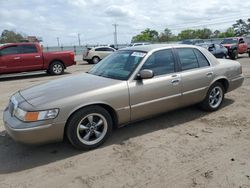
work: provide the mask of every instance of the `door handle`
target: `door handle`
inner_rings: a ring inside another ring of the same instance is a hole
[[[34,57],[36,58],[40,58],[42,56],[38,55],[36,56]]]
[[[213,75],[213,72],[209,72],[205,75],[207,75],[207,77],[209,77]]]
[[[14,60],[16,60],[20,59],[20,57],[14,57]]]
[[[175,79],[170,82],[173,84],[178,84],[180,81],[180,79]]]

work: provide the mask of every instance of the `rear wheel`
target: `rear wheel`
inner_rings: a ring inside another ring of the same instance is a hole
[[[92,58],[92,62],[93,64],[97,64],[100,60],[100,58],[96,56]]]
[[[53,75],[60,75],[64,73],[64,66],[61,62],[57,61],[54,62],[50,64],[48,72]]]
[[[222,84],[218,82],[216,82],[210,87],[207,93],[206,97],[200,105],[200,106],[203,110],[210,111],[214,111],[218,110],[222,103],[224,99],[224,88]]]
[[[77,148],[86,150],[95,148],[102,144],[110,135],[112,131],[112,119],[109,113],[103,108],[99,106],[91,106],[82,109],[76,112],[70,119],[67,125],[67,136],[72,145]]]

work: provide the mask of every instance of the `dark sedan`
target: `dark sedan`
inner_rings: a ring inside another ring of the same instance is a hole
[[[202,43],[204,44],[199,44],[197,45],[205,48],[209,51],[217,58],[226,58],[228,54],[228,52],[227,48],[226,48],[220,44],[208,43]]]

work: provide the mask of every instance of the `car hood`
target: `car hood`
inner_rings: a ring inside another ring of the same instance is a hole
[[[35,107],[37,107],[48,104],[48,103],[63,99],[69,97],[81,94],[85,92],[89,92],[98,89],[105,88],[119,83],[123,81],[121,81],[102,77],[84,73],[77,75],[68,77],[55,80],[42,84],[34,86],[30,88],[19,91],[20,95],[30,104]]]

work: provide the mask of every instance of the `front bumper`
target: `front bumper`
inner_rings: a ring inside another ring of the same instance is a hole
[[[28,122],[23,122],[18,119],[15,117],[11,116],[11,115],[8,109],[6,109],[3,114],[3,119],[5,128],[10,137],[14,139],[15,141],[27,144],[40,144],[53,142],[62,141],[63,139],[64,132],[64,128],[65,124],[63,123],[50,123],[48,124],[44,121],[32,122],[26,123]]]

